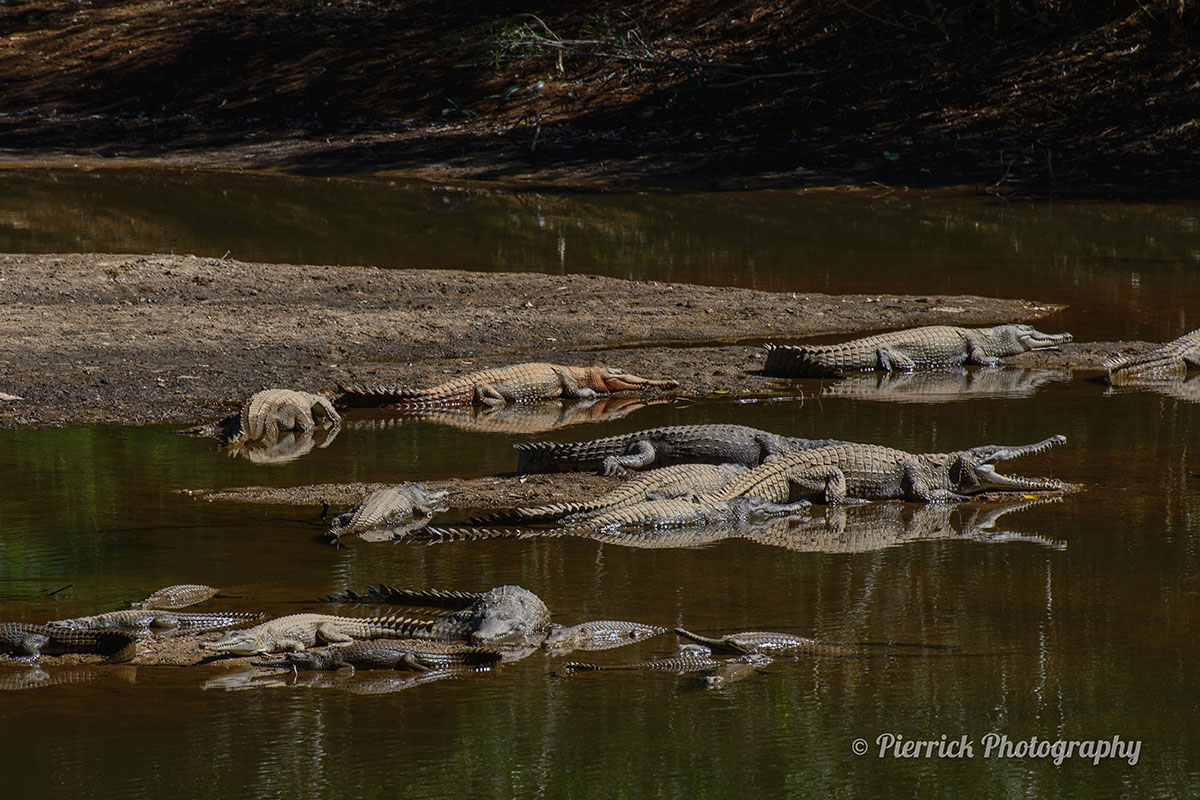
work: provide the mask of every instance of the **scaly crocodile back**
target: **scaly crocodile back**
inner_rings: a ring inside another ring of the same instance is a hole
[[[433,589],[406,589],[380,584],[361,593],[351,590],[326,596],[323,600],[327,602],[339,603],[382,604],[437,607],[458,609],[467,607],[481,598],[483,593]]]
[[[300,429],[306,432],[311,431],[316,423],[316,418],[322,418],[335,425],[340,423],[340,416],[328,399],[321,395],[287,389],[275,389],[259,391],[243,404],[240,417],[240,431],[236,438],[243,442],[261,442],[271,444],[277,440],[280,430]]]
[[[349,385],[339,387],[340,394],[338,403],[344,407],[417,407],[460,406],[476,404],[477,390],[486,386],[495,388],[510,402],[529,402],[563,397],[563,384],[560,374],[573,375],[579,369],[540,362],[532,362],[503,367],[491,368],[467,374],[428,388]]]
[[[744,654],[785,654],[820,656],[843,656],[860,654],[859,650],[852,646],[822,642],[818,640],[789,634],[763,631],[752,631],[729,634],[718,638],[708,637],[693,633],[677,626],[675,633],[694,642],[710,647],[715,652],[726,652]]]
[[[966,362],[969,352],[966,330],[955,326],[930,326],[875,335],[832,345],[768,345],[764,371],[769,375],[781,377],[833,377],[845,371],[874,370],[880,368],[878,353],[880,348],[902,348],[922,368],[945,366],[960,366]]]
[[[412,519],[417,511],[425,515],[431,515],[440,508],[437,503],[446,496],[447,492],[430,492],[423,487],[415,484],[405,484],[382,488],[368,495],[346,513],[335,518],[330,530],[337,536],[406,522]]]
[[[212,598],[219,593],[219,589],[210,586],[198,584],[180,584],[162,588],[154,592],[144,600],[131,603],[132,609],[178,609],[198,604]]]

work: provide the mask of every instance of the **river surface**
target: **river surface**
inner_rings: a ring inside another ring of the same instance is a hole
[[[539,653],[502,669],[380,694],[382,675],[284,677],[269,685],[236,687],[222,668],[122,667],[36,671],[3,667],[0,687],[40,678],[39,687],[0,693],[0,750],[7,795],[37,797],[646,797],[823,796],[1200,797],[1200,642],[1200,461],[1200,407],[1184,392],[1106,391],[1068,374],[983,371],[930,386],[875,381],[805,382],[806,399],[651,406],[616,421],[561,430],[547,438],[585,439],[665,424],[740,422],[790,435],[860,440],[924,452],[1067,435],[1067,445],[1005,465],[1007,473],[1053,476],[1083,486],[1056,502],[1011,507],[856,507],[780,536],[768,531],[685,548],[641,548],[583,538],[505,539],[434,544],[321,543],[316,508],[217,504],[186,493],[194,489],[355,481],[403,481],[512,472],[518,435],[471,432],[423,421],[382,425],[352,416],[332,442],[284,465],[256,465],[165,426],[0,431],[0,606],[3,618],[36,621],[115,610],[165,584],[197,581],[221,587],[228,603],[284,615],[329,592],[377,583],[480,591],[513,582],[538,593],[560,623],[623,618],[713,633],[775,629],[840,643],[923,643],[957,650],[865,645],[863,657],[785,659],[730,687],[706,691],[695,677],[633,671],[554,675],[563,659]],[[581,272],[798,291],[986,294],[1071,304],[1043,327],[1089,339],[1169,339],[1200,325],[1200,207],[1004,203],[991,198],[806,195],[528,195],[439,190],[383,182],[168,174],[0,174],[0,251],[186,252],[261,261]],[[989,733],[1010,740],[1140,742],[1136,757],[1054,759],[987,749]],[[880,756],[881,735],[971,743],[963,758]],[[568,657],[613,664],[669,653],[676,643],[665,635],[623,649]]]

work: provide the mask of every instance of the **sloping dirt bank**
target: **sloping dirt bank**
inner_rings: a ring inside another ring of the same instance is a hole
[[[1195,196],[1200,183],[1195,56],[1200,30],[1200,4],[1175,0],[971,0],[798,3],[776,0],[575,1],[540,3],[536,17],[511,3],[422,0],[8,0],[0,4],[0,164],[163,165],[217,169],[264,169],[331,174],[389,172],[418,177],[529,185],[739,188],[885,184],[927,187],[966,185],[985,190],[1137,197]]]
[[[484,367],[528,361],[616,365],[636,374],[675,378],[682,396],[775,394],[787,388],[759,373],[764,340],[787,342],[808,336],[933,324],[977,325],[1036,320],[1058,310],[1054,305],[971,296],[925,296],[796,294],[582,276],[483,273],[265,264],[184,256],[75,254],[67,255],[0,255],[0,393],[22,399],[0,401],[0,427],[94,423],[199,422],[222,416],[260,388],[276,386],[322,391],[343,383],[428,384]],[[1010,363],[1035,367],[1048,355],[1028,352]],[[1087,365],[1098,366],[1108,349],[1096,348]]]

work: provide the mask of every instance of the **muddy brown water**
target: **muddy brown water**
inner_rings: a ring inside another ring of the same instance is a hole
[[[848,438],[922,451],[1067,435],[1068,445],[1005,466],[1005,472],[1059,477],[1085,487],[1057,502],[1014,510],[978,536],[957,535],[971,507],[947,511],[950,534],[902,539],[913,506],[897,510],[891,547],[787,547],[740,537],[683,549],[643,549],[584,539],[498,540],[431,545],[354,543],[338,550],[318,541],[317,508],[209,503],[179,490],[489,475],[514,469],[513,443],[531,438],[417,422],[384,425],[352,418],[332,442],[284,465],[255,465],[167,426],[0,431],[0,469],[7,483],[0,511],[0,605],[5,619],[41,620],[115,609],[171,582],[204,582],[223,588],[216,605],[290,613],[329,591],[379,582],[476,590],[513,582],[539,593],[559,621],[630,619],[715,633],[752,629],[782,630],[839,642],[922,642],[960,650],[784,661],[723,690],[703,691],[694,678],[625,672],[555,676],[560,659],[539,654],[500,670],[400,690],[372,672],[346,680],[302,674],[242,680],[217,667],[1,668],[0,685],[41,684],[0,694],[0,747],[7,787],[23,796],[205,797],[728,796],[1197,796],[1197,757],[1200,477],[1200,405],[1149,390],[1113,393],[1064,373],[1030,373],[1020,381],[975,380],[975,392],[803,381],[804,399],[652,406],[615,421],[557,431],[546,438],[583,439],[665,424],[739,422],[797,436]],[[537,266],[565,240],[571,269],[774,288],[801,280],[798,263],[815,263],[819,290],[962,291],[984,264],[1004,264],[1013,287],[996,277],[977,293],[1067,301],[1090,337],[1166,339],[1195,326],[1196,208],[1099,206],[1012,207],[937,200],[945,225],[931,231],[925,201],[817,198],[817,219],[796,219],[797,197],[534,197],[373,187],[410,205],[352,210],[364,183],[141,175],[108,177],[64,174],[58,203],[74,202],[79,216],[51,212],[45,183],[4,178],[2,249],[188,250],[275,261],[364,261],[499,269]],[[984,753],[988,733],[1027,740],[1138,740],[1139,760],[1019,757]],[[971,741],[972,758],[878,756],[884,733],[911,739]],[[569,657],[612,663],[637,660],[674,649],[667,635],[620,650]],[[451,235],[438,219],[462,203],[486,205],[495,216]],[[387,233],[370,245],[362,232],[389,223],[424,237]],[[1172,304],[1161,314],[1139,309],[1151,291]],[[914,260],[921,243],[941,243],[921,264]],[[717,229],[722,203],[734,225]],[[23,202],[27,228],[12,222]]]

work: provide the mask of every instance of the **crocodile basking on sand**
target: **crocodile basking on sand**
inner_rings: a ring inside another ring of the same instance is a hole
[[[842,503],[849,499],[931,502],[967,500],[970,495],[990,490],[1025,491],[1057,491],[1064,487],[1059,480],[1006,476],[995,471],[996,462],[1035,454],[1066,441],[1065,436],[1057,435],[1030,445],[1018,446],[986,445],[955,452],[916,454],[876,445],[859,444],[839,445],[808,450],[777,458],[736,478],[719,491],[697,497],[695,501],[703,503],[725,501],[740,496],[758,497],[771,503],[793,503],[804,500],[830,504]]]
[[[622,370],[600,366],[581,367],[535,362],[482,370],[427,388],[392,387],[351,385],[339,387],[340,393],[336,403],[342,407],[370,407],[461,406],[472,405],[496,407],[511,403],[524,403],[561,398],[590,398],[619,391],[676,388],[678,381],[648,379],[626,373]]]
[[[19,657],[35,657],[68,653],[95,653],[113,656],[128,647],[135,640],[131,634],[115,631],[71,630],[29,623],[7,622],[0,624],[0,652]]]
[[[830,345],[768,345],[764,371],[768,375],[780,377],[834,377],[844,372],[880,370],[921,370],[968,365],[998,366],[1003,358],[1027,351],[1055,348],[1073,340],[1070,334],[1045,334],[1026,324],[1007,324],[986,328],[966,328],[951,326],[932,326],[896,331]]]
[[[411,621],[398,617],[353,618],[311,613],[301,613],[273,619],[248,629],[228,632],[218,641],[200,643],[201,648],[223,654],[254,655],[285,651],[301,651],[319,644],[344,643],[359,639],[394,638],[410,638],[401,630]]]
[[[400,484],[378,490],[368,495],[348,511],[334,518],[329,531],[330,536],[336,539],[348,535],[359,535],[372,531],[383,531],[400,526],[407,530],[417,514],[427,519],[437,512],[446,510],[440,503],[447,495],[446,491],[431,492],[417,484]]]
[[[328,601],[416,606],[436,606],[454,610],[451,614],[440,618],[426,619],[402,618],[395,627],[399,635],[390,638],[413,638],[468,642],[472,644],[512,647],[539,646],[551,629],[550,612],[537,595],[519,586],[505,585],[481,593],[435,590],[406,590],[381,585],[369,588],[364,594],[351,591],[327,597]]]
[[[47,627],[59,630],[92,631],[110,630],[135,632],[140,635],[158,632],[197,633],[244,625],[263,619],[263,614],[254,612],[198,612],[194,613],[165,610],[133,609],[77,618],[58,620],[46,623]]]
[[[1200,328],[1147,352],[1129,356],[1114,356],[1106,360],[1103,365],[1107,372],[1105,377],[1108,384],[1116,386],[1150,380],[1163,380],[1183,378],[1189,369],[1200,369]]]
[[[566,443],[540,442],[513,445],[520,452],[517,474],[579,470],[601,470],[608,476],[653,465],[664,466],[689,463],[735,463],[753,468],[774,457],[807,449],[846,442],[829,439],[812,440],[785,436],[741,425],[723,424],[702,424],[653,428],[622,435],[582,442]]]

